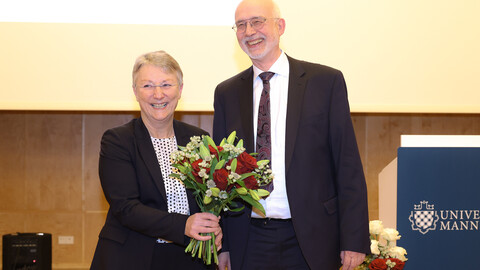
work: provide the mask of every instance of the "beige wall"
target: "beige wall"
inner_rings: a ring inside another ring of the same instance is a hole
[[[349,88],[350,103],[353,112],[466,113],[480,113],[480,57],[479,49],[480,5],[478,0],[447,1],[427,0],[420,1],[350,0],[338,1],[278,0],[286,21],[286,31],[282,38],[281,47],[290,56],[335,67],[343,71]],[[137,105],[131,93],[131,71],[135,57],[143,53],[162,49],[172,54],[184,69],[185,85],[179,111],[211,111],[215,85],[249,66],[250,62],[238,45],[232,27],[234,21],[232,12],[230,25],[217,26],[199,25],[176,25],[32,23],[0,22],[0,82],[1,87],[0,110],[71,110],[128,111],[137,109]],[[217,8],[212,8],[212,13],[204,16],[216,17]]]
[[[0,234],[19,232],[47,232],[52,234],[53,248],[53,263],[55,269],[86,269],[91,261],[100,228],[103,224],[108,206],[102,192],[97,173],[99,144],[102,133],[108,128],[122,124],[137,116],[135,113],[123,112],[108,113],[102,112],[46,112],[0,111],[0,199]],[[353,119],[368,185],[370,218],[374,219],[378,218],[378,172],[396,157],[401,134],[472,134],[480,135],[480,115],[464,114],[353,114]],[[213,115],[209,113],[177,113],[176,118],[201,127],[211,132]],[[58,245],[58,236],[74,236],[75,241],[73,245]]]

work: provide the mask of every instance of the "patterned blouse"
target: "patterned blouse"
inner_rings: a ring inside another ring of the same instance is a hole
[[[175,168],[173,168],[170,156],[172,152],[178,149],[176,138],[174,135],[173,137],[160,139],[152,137],[151,138],[160,167],[164,183],[167,198],[168,212],[171,213],[177,213],[186,215],[190,214],[186,191],[185,187],[182,182],[175,178],[169,177],[169,176]],[[157,243],[167,243],[168,241],[158,238]]]

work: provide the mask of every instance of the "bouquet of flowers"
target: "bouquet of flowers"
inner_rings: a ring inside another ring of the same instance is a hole
[[[381,220],[375,220],[369,222],[369,227],[371,242],[371,254],[367,256],[362,264],[354,269],[359,270],[371,269],[372,270],[402,270],[407,259],[405,256],[407,253],[405,249],[395,245],[395,241],[401,238],[397,230],[390,228],[384,228]]]
[[[239,211],[243,209],[234,200],[238,198],[249,204],[264,213],[264,207],[258,202],[260,198],[268,196],[269,192],[259,187],[271,183],[273,176],[267,160],[258,161],[250,154],[246,154],[242,139],[237,144],[233,145],[236,135],[235,130],[217,146],[209,136],[194,136],[185,147],[179,146],[179,150],[172,152],[173,166],[178,170],[170,175],[182,181],[186,187],[193,190],[196,201],[202,212],[208,212],[219,216],[222,210]],[[192,238],[184,252],[191,252],[192,257],[196,256],[203,259],[206,264],[211,264],[212,258],[218,265],[217,251],[214,234],[210,233],[212,238],[207,241],[200,241]]]

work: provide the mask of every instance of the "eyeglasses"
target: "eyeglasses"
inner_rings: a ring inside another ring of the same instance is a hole
[[[151,84],[145,84],[140,86],[139,88],[141,88],[143,90],[154,90],[158,87],[159,87],[163,90],[168,90],[176,86],[176,84],[171,84],[166,83],[157,85]]]
[[[255,17],[248,20],[238,21],[232,28],[235,32],[239,33],[243,33],[246,31],[247,27],[247,23],[255,30],[260,30],[264,25],[267,19],[279,19],[277,18],[269,18],[259,17]]]

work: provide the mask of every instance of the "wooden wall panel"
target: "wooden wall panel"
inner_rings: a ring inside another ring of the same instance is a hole
[[[21,211],[26,208],[25,193],[25,176],[26,172],[25,167],[25,114],[19,113],[10,113],[12,114],[1,115],[0,126],[0,191],[2,195],[0,197],[0,211]],[[2,232],[2,227],[0,227],[0,232]]]
[[[126,123],[140,114],[133,112],[18,112],[0,111],[0,209],[0,233],[27,232],[42,231],[52,233],[54,269],[88,269],[90,264],[97,241],[99,232],[104,223],[108,205],[102,192],[98,176],[98,156],[100,148],[100,138],[106,129]],[[378,173],[396,156],[401,134],[441,134],[480,135],[480,115],[462,114],[353,114],[352,119],[367,181],[370,219],[378,219]],[[213,113],[177,112],[175,118],[200,127],[212,133]],[[58,245],[58,236],[74,236],[75,241],[73,245]]]
[[[25,176],[26,189],[25,189],[27,209],[34,210],[82,210],[82,114],[73,114],[50,113],[46,114],[38,113],[34,114],[28,114],[25,118],[26,125],[25,134],[25,157],[26,161]]]

